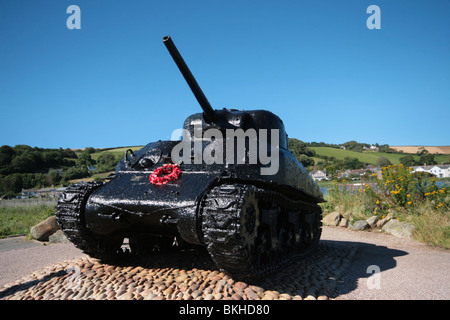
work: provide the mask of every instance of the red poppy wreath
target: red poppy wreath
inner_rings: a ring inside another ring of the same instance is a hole
[[[181,169],[179,168],[178,164],[164,164],[163,166],[158,168],[154,170],[152,174],[150,175],[149,180],[152,184],[159,185],[163,185],[171,181],[178,179],[181,173]]]

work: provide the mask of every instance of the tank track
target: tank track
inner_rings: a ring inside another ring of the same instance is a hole
[[[112,258],[121,253],[121,247],[123,239],[116,239],[112,238],[106,239],[100,239],[93,236],[86,227],[84,219],[84,208],[89,197],[93,192],[104,184],[99,182],[82,182],[69,186],[61,196],[58,201],[55,214],[57,223],[67,237],[74,245],[85,253],[95,258],[106,259]]]
[[[252,185],[238,184],[224,184],[212,188],[204,197],[202,203],[202,230],[205,244],[210,255],[215,263],[235,278],[246,280],[257,280],[266,275],[277,270],[295,258],[307,254],[315,248],[319,241],[321,233],[321,208],[316,204],[288,198],[279,192],[265,189],[258,188]]]

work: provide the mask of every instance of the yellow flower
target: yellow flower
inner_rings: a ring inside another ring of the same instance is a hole
[[[412,196],[409,194],[407,194],[407,197],[410,198]]]
[[[412,203],[412,201],[407,202],[408,205],[411,205]]]

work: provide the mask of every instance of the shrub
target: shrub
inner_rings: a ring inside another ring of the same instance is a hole
[[[436,179],[423,173],[413,173],[411,168],[402,164],[383,167],[381,178],[377,178],[374,184],[365,184],[357,191],[339,187],[338,183],[333,181],[333,186],[329,189],[326,197],[327,203],[321,205],[326,210],[333,210],[338,205],[343,213],[352,212],[351,220],[364,219],[374,214],[382,218],[389,213],[400,220],[406,219],[415,225],[414,237],[419,240],[446,248],[450,248],[450,202],[449,187],[443,186],[438,186]]]

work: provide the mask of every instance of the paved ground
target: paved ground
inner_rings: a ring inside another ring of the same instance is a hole
[[[26,240],[25,237],[11,237],[13,238],[0,239],[0,289],[6,284],[10,283],[45,267],[61,261],[78,257],[85,256],[81,251],[71,244],[50,244],[44,245],[38,241],[30,240]]]
[[[322,241],[328,241],[336,244],[354,246],[358,248],[351,265],[339,283],[336,293],[336,299],[356,299],[360,300],[369,299],[437,299],[450,300],[450,252],[438,249],[434,249],[415,241],[371,232],[358,232],[340,228],[324,227]],[[23,236],[5,239],[0,239],[0,288],[5,285],[52,264],[69,259],[85,256],[81,251],[77,249],[71,244],[59,244],[43,245],[35,241],[28,241]]]
[[[381,299],[422,300],[439,299],[446,300],[450,299],[450,252],[445,250],[432,248],[413,240],[399,238],[381,233],[351,231],[347,229],[340,228],[324,227],[322,239],[326,241],[337,241],[357,246],[358,250],[354,257],[351,265],[347,270],[336,291],[337,299],[377,300]]]

